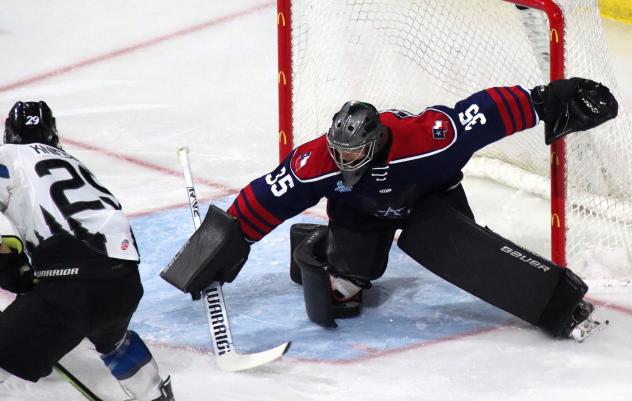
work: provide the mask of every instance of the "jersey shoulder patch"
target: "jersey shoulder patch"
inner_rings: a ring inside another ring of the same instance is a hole
[[[328,153],[325,134],[319,137],[301,145],[296,148],[290,160],[290,167],[293,174],[301,181],[316,181],[338,173],[338,169]]]
[[[16,158],[16,145],[12,144],[2,144],[0,147],[0,178],[8,179],[11,178],[11,173],[9,167],[13,165],[13,162]]]
[[[392,135],[392,143],[387,162],[394,162],[426,157],[440,152],[451,146],[456,140],[456,131],[454,123],[449,115],[436,109],[429,108],[419,114],[415,115],[402,111],[389,110],[380,114],[380,118],[383,124],[390,128]]]
[[[4,164],[0,163],[0,178],[10,178],[9,171],[8,167]]]

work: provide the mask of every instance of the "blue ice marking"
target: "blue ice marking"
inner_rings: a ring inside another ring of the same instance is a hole
[[[284,223],[253,247],[248,261],[235,282],[223,286],[235,344],[239,352],[252,352],[267,349],[289,340],[294,342],[287,356],[313,360],[351,360],[403,348],[490,329],[516,321],[511,316],[483,302],[440,279],[416,263],[394,245],[391,251],[388,269],[382,278],[374,282],[373,288],[365,292],[363,312],[359,317],[337,320],[338,329],[323,329],[308,320],[305,312],[302,288],[289,279],[289,226],[295,223],[326,223],[316,218],[300,215]],[[132,327],[145,338],[211,351],[209,332],[202,305],[168,284],[158,276],[161,271],[194,231],[188,206],[131,219],[141,254],[141,274],[145,291],[145,295],[132,321]],[[232,195],[214,203],[225,211],[232,200]],[[209,205],[203,205],[201,212],[203,217]]]

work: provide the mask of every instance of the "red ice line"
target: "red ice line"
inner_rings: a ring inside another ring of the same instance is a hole
[[[418,342],[401,347],[382,351],[378,350],[364,349],[368,353],[362,356],[341,360],[312,359],[297,357],[285,356],[284,359],[294,362],[303,363],[323,364],[334,365],[342,365],[355,363],[404,352],[416,349],[424,348],[429,346],[484,334],[505,328],[508,326],[498,326],[454,335],[427,341]],[[193,346],[170,343],[154,340],[143,340],[148,344],[156,347],[193,352],[199,354],[211,354],[213,350]]]
[[[269,2],[244,10],[217,18],[148,40],[65,66],[11,83],[0,86],[0,91],[7,91],[56,76],[76,71],[78,69],[156,45],[166,41],[200,31],[205,29],[261,10],[274,5],[274,2]],[[372,353],[365,356],[339,361],[319,361],[297,358],[288,358],[300,362],[310,362],[334,364],[345,364],[357,362],[432,345],[482,334],[497,330],[503,326],[494,328],[451,336],[428,342],[411,344],[405,347]],[[64,142],[73,146],[98,153],[168,175],[180,177],[182,173],[144,160],[127,156],[99,147],[64,137]],[[199,178],[195,180],[202,184],[220,191],[218,197],[238,192],[240,189],[233,188],[208,180]],[[599,305],[627,314],[632,315],[632,309],[592,298],[592,301]],[[151,342],[162,347],[185,349],[192,351],[204,353],[208,351],[186,346],[181,346],[155,341]],[[184,202],[179,204],[132,214],[132,216],[145,215],[181,206]],[[13,295],[0,288],[0,298],[10,299]],[[313,213],[317,216],[322,217],[319,213]]]
[[[368,354],[358,357],[342,360],[321,360],[286,356],[285,359],[289,360],[293,362],[322,364],[341,365],[360,362],[422,348],[484,334],[508,328],[508,326],[499,326],[495,327],[458,334],[429,341],[414,343],[403,347],[391,349],[383,351],[374,351],[367,348]],[[187,351],[199,354],[209,354],[213,351],[204,348],[177,344],[154,340],[145,340],[148,344],[162,348]],[[632,315],[632,308],[612,304],[608,302],[590,298],[590,301],[596,304],[628,315]],[[4,290],[0,289],[0,299],[12,299],[14,295]]]
[[[193,33],[236,19],[240,17],[252,14],[268,7],[274,6],[277,2],[267,2],[244,10],[209,20],[204,22],[169,33],[141,42],[115,50],[65,66],[59,67],[55,69],[11,83],[0,86],[0,91],[5,91],[24,86],[56,76],[76,71],[78,69],[111,59],[159,44],[163,42],[187,35]]]
[[[182,171],[175,170],[144,160],[121,154],[104,148],[78,141],[64,138],[63,143],[68,144],[81,149],[91,151],[116,159],[148,169],[156,171],[171,176],[182,177]],[[239,192],[239,189],[230,187],[202,178],[196,178],[195,181],[202,184],[219,191],[219,193],[208,199],[198,199],[201,201],[214,199]],[[151,214],[160,211],[172,209],[185,203],[178,203],[180,204],[163,207],[158,209],[153,209],[142,212],[128,214],[133,217]]]
[[[597,299],[593,297],[586,297],[586,299],[596,305],[611,309],[625,314],[632,315],[632,308],[619,305],[610,302]]]
[[[76,70],[134,52],[174,39],[190,34],[255,13],[268,7],[274,6],[276,2],[267,2],[247,9],[213,19],[141,42],[134,44],[97,56],[80,61],[10,83],[0,86],[0,92],[9,90],[24,86],[53,77],[76,71]],[[139,159],[124,155],[80,141],[64,138],[64,142],[76,147],[95,152],[168,175],[181,177],[181,172]],[[231,188],[209,180],[197,178],[195,181],[219,191],[218,197],[239,192],[238,188]],[[179,204],[132,214],[130,216],[136,216],[145,215],[182,206],[186,203]],[[215,199],[214,198],[200,199],[201,201]]]
[[[402,347],[385,350],[378,350],[368,347],[364,347],[360,344],[354,348],[365,350],[368,354],[343,360],[322,360],[287,356],[283,358],[293,362],[318,364],[341,365],[356,363],[422,348],[453,341],[485,334],[509,328],[509,326],[503,325],[495,327],[487,328],[453,335],[428,341],[422,341],[410,344]],[[202,354],[209,354],[213,351],[207,349],[152,340],[148,342],[157,347],[181,350]],[[623,314],[632,315],[632,308],[614,304],[609,302],[596,299],[588,296],[587,299],[597,305],[623,313]]]
[[[109,157],[127,162],[141,167],[159,172],[169,176],[182,177],[182,171],[172,169],[144,160],[121,154],[101,147],[70,139],[64,138],[63,143],[68,144],[81,149],[95,152]],[[194,182],[199,183],[218,191],[218,193],[210,197],[204,197],[198,198],[199,202],[209,201],[229,195],[238,193],[241,189],[227,186],[210,180],[202,178],[195,178]],[[187,204],[182,202],[176,204],[134,213],[125,213],[131,217],[136,217],[150,215],[161,211],[170,210]],[[317,210],[315,211],[307,211],[303,214],[311,215],[320,218],[327,217],[322,213]]]
[[[287,356],[286,359],[298,362],[335,365],[345,365],[360,362],[413,350],[423,348],[434,345],[453,341],[484,334],[499,330],[504,328],[507,326],[498,326],[496,327],[488,328],[474,331],[461,333],[432,340],[416,342],[402,347],[385,350],[376,350],[365,348],[367,354],[360,356],[342,360],[320,360],[296,357]]]
[[[148,40],[65,66],[11,83],[0,86],[0,92],[9,90],[24,86],[56,76],[76,71],[77,69],[89,66],[156,45],[163,42],[201,31],[232,20],[255,13],[268,7],[274,6],[276,2],[267,2],[241,11],[230,14],[153,38]],[[120,160],[168,175],[181,177],[183,172],[174,170],[140,159],[124,155],[80,141],[64,138],[63,142],[82,149],[92,151]],[[199,198],[200,201],[212,200],[221,197],[239,192],[239,188],[232,188],[213,181],[197,177],[195,181],[220,192],[213,197]],[[155,209],[150,209],[142,212],[130,213],[130,217],[137,217],[175,208],[186,204],[184,202]],[[306,212],[308,214],[323,218],[323,214],[316,212]]]

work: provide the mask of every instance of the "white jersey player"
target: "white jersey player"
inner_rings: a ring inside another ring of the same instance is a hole
[[[14,224],[28,245],[29,251],[33,251],[41,244],[55,235],[68,234],[82,241],[95,251],[111,258],[138,261],[139,255],[126,217],[121,210],[121,205],[113,195],[99,183],[89,170],[78,160],[63,150],[53,146],[39,143],[21,144],[8,143],[0,147],[0,192],[0,208]]]
[[[91,341],[107,366],[126,392],[137,401],[173,401],[170,379],[162,380],[156,363],[147,347],[136,333],[128,329],[129,322],[143,294],[138,268],[139,255],[129,223],[117,199],[99,183],[85,165],[61,148],[52,112],[45,102],[35,102],[16,102],[5,121],[4,143],[0,148],[0,231],[2,238],[0,248],[0,287],[20,295],[0,315],[0,380],[9,373],[26,380],[36,381],[49,374],[56,363],[85,338]]]

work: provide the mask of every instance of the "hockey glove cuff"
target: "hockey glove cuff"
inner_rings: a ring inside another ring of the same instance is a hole
[[[34,275],[26,256],[14,249],[10,249],[9,253],[0,253],[0,287],[8,291],[18,294],[24,293],[30,291],[34,285]]]
[[[607,87],[591,80],[580,78],[571,78],[553,81],[550,84],[536,87],[531,91],[531,96],[534,107],[540,118],[546,123],[545,141],[548,146],[556,140],[572,132],[583,131],[596,127],[607,121],[616,117],[618,113],[618,102]]]

